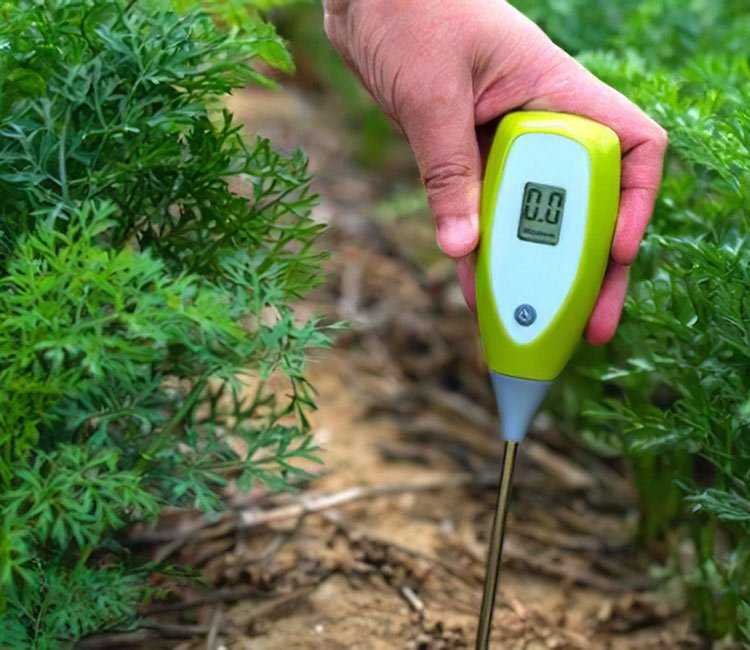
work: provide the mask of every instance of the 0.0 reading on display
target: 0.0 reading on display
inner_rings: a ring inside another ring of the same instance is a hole
[[[566,190],[562,188],[531,182],[525,184],[517,236],[520,239],[543,244],[556,245],[559,239],[566,197]]]

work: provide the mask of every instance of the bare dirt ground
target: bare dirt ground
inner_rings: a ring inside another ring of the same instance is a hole
[[[233,511],[213,523],[185,513],[168,516],[151,535],[154,555],[198,568],[207,585],[185,588],[178,599],[150,607],[151,629],[104,641],[97,647],[146,647],[273,650],[312,649],[447,649],[472,647],[483,579],[485,545],[493,507],[501,447],[496,435],[492,402],[480,363],[473,323],[462,302],[450,263],[436,255],[428,216],[374,219],[388,184],[406,173],[396,168],[390,180],[364,172],[353,165],[336,110],[303,92],[250,91],[231,99],[230,106],[252,131],[259,131],[283,146],[302,146],[309,154],[321,201],[317,215],[331,225],[324,244],[331,249],[330,282],[299,310],[351,322],[332,350],[314,355],[310,378],[317,389],[319,409],[311,418],[325,464],[314,481],[296,494],[271,495],[258,491],[233,501]],[[520,457],[506,548],[502,589],[496,609],[493,647],[511,650],[709,648],[691,629],[678,598],[652,575],[647,559],[632,544],[635,520],[634,496],[621,468],[568,445],[549,416],[540,415]]]

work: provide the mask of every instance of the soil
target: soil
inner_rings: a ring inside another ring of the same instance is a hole
[[[384,209],[418,186],[411,166],[401,162],[386,171],[369,172],[352,162],[353,143],[342,136],[344,117],[331,102],[306,90],[248,91],[230,98],[230,107],[247,125],[283,146],[307,150],[321,200],[316,216],[330,225],[323,244],[332,251],[328,284],[299,306],[300,315],[319,313],[351,323],[330,351],[315,353],[309,369],[319,405],[311,420],[325,466],[312,468],[318,476],[296,494],[233,496],[233,512],[213,523],[191,513],[169,513],[151,536],[154,555],[197,567],[207,586],[183,588],[177,599],[146,610],[151,628],[99,642],[88,647],[146,647],[273,650],[312,649],[452,649],[472,647],[482,588],[487,534],[493,509],[501,448],[495,429],[492,400],[481,364],[473,321],[462,301],[451,263],[437,254],[427,213],[419,202],[410,215]],[[651,571],[646,555],[634,546],[636,502],[624,468],[591,455],[560,432],[549,415],[541,413],[519,457],[492,646],[509,650],[709,648],[692,630],[677,591]]]

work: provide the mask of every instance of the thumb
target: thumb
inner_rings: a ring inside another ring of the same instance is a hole
[[[416,158],[427,194],[430,207],[436,222],[438,246],[448,255],[455,258],[465,257],[477,246],[479,235],[479,219],[478,215],[481,178],[481,162],[475,127],[472,93],[470,89],[462,98],[464,105],[452,101],[436,100],[431,106],[428,101],[422,110],[416,111],[400,121]]]

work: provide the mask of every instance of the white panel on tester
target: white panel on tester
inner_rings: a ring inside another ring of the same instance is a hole
[[[513,340],[520,344],[530,343],[549,325],[566,297],[577,272],[583,247],[587,217],[591,164],[587,149],[579,143],[563,136],[543,133],[530,133],[517,137],[509,151],[500,185],[492,234],[492,288],[501,321]],[[505,277],[503,283],[494,280]]]

